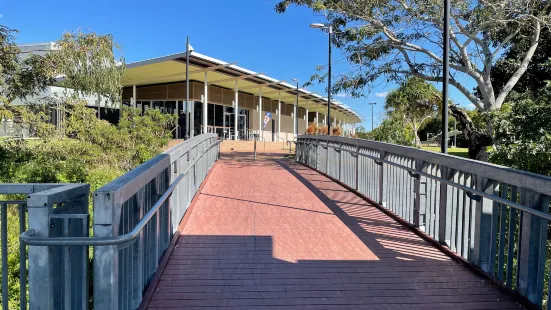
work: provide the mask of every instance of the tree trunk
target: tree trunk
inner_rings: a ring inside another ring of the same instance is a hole
[[[449,109],[451,113],[458,121],[464,125],[464,129],[463,132],[469,144],[468,147],[468,154],[469,158],[482,161],[488,161],[487,147],[492,145],[493,139],[490,135],[476,128],[473,123],[469,116],[462,110],[460,110],[457,106],[450,104]]]
[[[414,127],[413,129],[414,137],[414,142],[416,147],[421,147],[421,141],[418,135],[418,131],[417,128]]]

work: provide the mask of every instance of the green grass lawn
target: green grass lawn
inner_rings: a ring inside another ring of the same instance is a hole
[[[448,148],[448,154],[460,157],[468,158],[468,149],[466,148]],[[424,150],[436,152],[440,152],[440,147],[438,146],[432,146],[428,147],[422,147],[423,151]]]

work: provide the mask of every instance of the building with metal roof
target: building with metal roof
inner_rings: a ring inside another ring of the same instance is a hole
[[[285,141],[294,139],[294,132],[304,133],[308,125],[313,123],[322,126],[326,124],[327,98],[300,88],[289,83],[238,66],[234,63],[225,62],[196,52],[191,50],[187,67],[189,83],[186,83],[186,52],[127,64],[126,71],[123,78],[123,103],[144,109],[157,108],[167,112],[180,114],[178,137],[192,136],[205,132],[216,132],[228,139],[250,139],[251,134],[258,134],[266,141]],[[350,108],[337,101],[331,101],[331,110],[332,126],[340,125],[346,133],[353,133],[355,124],[361,122],[360,116]],[[184,115],[194,115],[191,119]]]

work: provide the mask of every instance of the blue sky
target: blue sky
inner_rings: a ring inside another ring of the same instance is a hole
[[[278,0],[222,0],[176,1],[172,0],[154,1],[107,1],[103,0],[89,1],[50,1],[4,0],[0,12],[0,24],[19,30],[16,41],[21,44],[54,41],[58,39],[63,32],[76,30],[91,31],[101,34],[112,34],[121,47],[127,63],[184,51],[186,34],[196,51],[228,62],[236,62],[239,66],[258,72],[262,72],[274,78],[289,81],[297,77],[302,83],[308,81],[317,66],[327,64],[327,34],[307,26],[313,22],[323,22],[323,17],[314,14],[311,10],[301,7],[292,7],[284,14],[275,14],[274,7]],[[375,124],[384,116],[384,94],[396,87],[392,84],[380,83],[367,94],[367,98],[357,99],[347,98],[338,93],[335,98],[349,105],[364,117],[364,126],[369,130],[371,122],[371,110],[367,102],[377,102],[375,109]],[[337,49],[333,49],[334,76],[346,72],[348,67]],[[452,87],[450,96],[454,101],[467,106],[467,100]],[[325,96],[325,85],[313,85],[307,89]]]

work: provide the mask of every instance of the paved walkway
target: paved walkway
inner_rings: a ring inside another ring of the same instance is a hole
[[[274,309],[286,308],[303,309],[518,309],[518,304],[463,267],[446,256],[375,208],[342,187],[316,172],[287,160],[264,159],[256,161],[250,160],[250,155],[234,153],[217,163],[199,196],[153,295],[148,309],[180,308],[185,309],[231,308]]]

